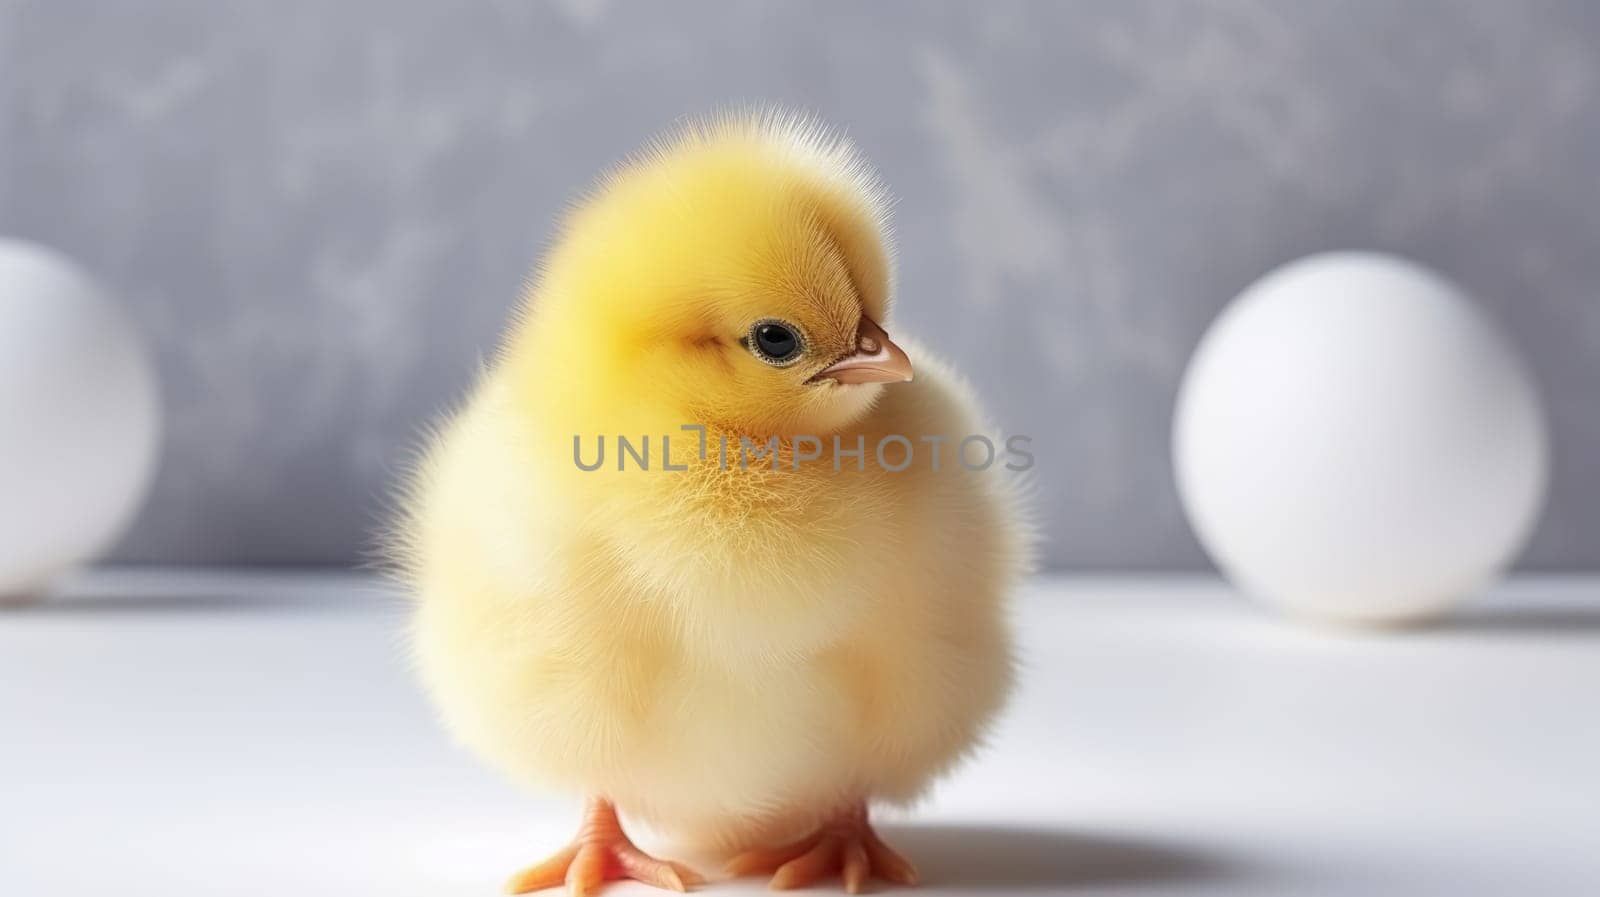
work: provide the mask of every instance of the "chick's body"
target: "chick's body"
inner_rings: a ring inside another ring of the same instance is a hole
[[[957,461],[959,439],[984,430],[972,398],[956,378],[919,351],[914,382],[885,386],[843,373],[875,343],[864,335],[886,316],[889,284],[880,195],[848,150],[795,126],[768,120],[724,123],[688,133],[614,175],[570,219],[500,352],[459,414],[439,431],[413,484],[401,534],[405,573],[417,597],[414,636],[420,675],[458,739],[519,780],[602,798],[680,841],[727,850],[787,842],[870,800],[909,802],[972,747],[1006,695],[1012,667],[1002,602],[1022,564],[1019,525],[1000,470],[970,471]],[[795,360],[779,363],[740,342],[762,320],[778,320],[796,336]],[[777,460],[753,455],[776,438]],[[620,451],[619,435],[644,459]]]

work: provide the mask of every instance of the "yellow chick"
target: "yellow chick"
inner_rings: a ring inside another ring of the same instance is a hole
[[[1013,673],[1003,601],[1025,564],[1022,531],[1005,470],[971,471],[956,455],[962,437],[985,432],[970,393],[937,361],[914,349],[914,361],[885,332],[892,289],[884,191],[847,144],[796,118],[761,114],[690,125],[610,174],[568,216],[493,360],[461,410],[438,431],[410,483],[396,541],[404,579],[415,596],[414,648],[421,679],[457,739],[520,782],[582,794],[588,810],[573,843],[510,880],[513,894],[562,884],[581,896],[618,877],[682,891],[704,880],[687,866],[646,855],[623,833],[619,811],[689,849],[721,851],[734,875],[773,871],[773,888],[799,887],[836,873],[853,894],[872,876],[913,884],[915,871],[869,827],[869,802],[908,803],[972,749],[1006,697]]]

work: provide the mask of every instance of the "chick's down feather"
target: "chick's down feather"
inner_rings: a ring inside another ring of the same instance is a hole
[[[1024,531],[1003,465],[972,471],[955,456],[965,435],[989,433],[969,389],[926,350],[889,335],[890,262],[884,192],[847,145],[794,118],[752,115],[689,126],[610,174],[568,215],[494,358],[459,411],[439,428],[410,482],[395,547],[414,604],[414,652],[421,679],[452,734],[517,781],[585,796],[697,848],[733,851],[787,844],[844,817],[865,819],[866,802],[909,803],[973,749],[1008,692],[1013,670],[1003,602],[1025,564]],[[592,875],[573,872],[587,855],[575,847],[524,877],[527,887],[631,873],[628,862],[594,863]],[[871,843],[840,852],[848,885],[854,856],[877,856]],[[672,886],[668,865],[636,876]]]

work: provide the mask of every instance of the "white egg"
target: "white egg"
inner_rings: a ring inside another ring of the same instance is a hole
[[[148,355],[129,318],[73,262],[50,250],[23,242],[0,240],[0,600],[39,596],[59,574],[94,557],[116,539],[137,508],[153,474],[159,438],[159,405],[155,374]]]
[[[1459,287],[1416,263],[1383,254],[1348,252],[1312,256],[1277,269],[1246,289],[1211,325],[1189,365],[1178,397],[1173,433],[1176,478],[1183,504],[1199,540],[1223,572],[1243,590],[1296,616],[1346,623],[1391,624],[1428,619],[1478,590],[1514,560],[1540,514],[1547,481],[1547,433],[1535,384],[1511,346]]]

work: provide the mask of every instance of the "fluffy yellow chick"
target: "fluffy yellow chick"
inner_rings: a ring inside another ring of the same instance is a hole
[[[848,145],[790,117],[749,116],[687,127],[609,175],[569,215],[495,357],[462,409],[436,435],[411,484],[398,542],[404,577],[415,595],[414,646],[421,677],[452,733],[514,779],[584,795],[587,815],[573,844],[511,879],[512,893],[565,884],[577,896],[624,876],[680,891],[703,880],[687,866],[646,855],[622,832],[618,811],[690,847],[732,855],[733,874],[773,871],[774,888],[797,887],[837,872],[853,893],[872,875],[911,884],[916,873],[870,829],[868,802],[908,803],[971,749],[1007,695],[1013,671],[1003,603],[1025,560],[1005,470],[970,471],[954,457],[961,437],[985,432],[969,392],[931,356],[905,352],[886,335],[891,282],[884,193]]]

